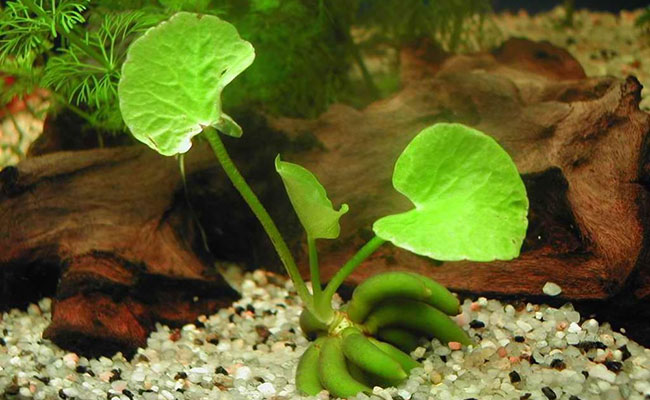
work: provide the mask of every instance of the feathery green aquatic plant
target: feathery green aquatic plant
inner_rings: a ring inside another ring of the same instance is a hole
[[[227,88],[223,94],[230,108],[245,107],[287,116],[315,117],[334,101],[362,104],[354,99],[356,86],[350,81],[350,69],[353,64],[359,67],[372,101],[382,93],[365,63],[362,53],[376,44],[378,38],[398,46],[419,36],[428,36],[445,48],[452,50],[464,43],[474,42],[484,36],[480,30],[483,19],[489,10],[489,0],[381,0],[353,0],[344,2],[337,0],[222,0],[218,1],[162,0],[56,0],[8,0],[0,11],[0,75],[15,77],[11,90],[3,87],[2,104],[8,103],[13,97],[26,94],[38,87],[49,88],[54,105],[66,107],[87,121],[90,126],[101,131],[124,132],[117,102],[116,89],[126,49],[131,42],[149,28],[178,11],[186,11],[219,16],[233,24],[244,38],[256,47],[258,62],[242,74],[241,78]],[[354,38],[357,27],[374,33],[367,39]]]

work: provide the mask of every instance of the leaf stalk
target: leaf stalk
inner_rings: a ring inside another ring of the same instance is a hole
[[[258,198],[247,183],[231,159],[217,131],[214,127],[209,126],[204,128],[203,132],[228,178],[243,198],[260,222],[271,241],[287,272],[294,283],[297,292],[300,297],[309,311],[317,315],[314,309],[314,299],[309,292],[305,283],[300,274],[294,259],[287,245],[272,219]]]

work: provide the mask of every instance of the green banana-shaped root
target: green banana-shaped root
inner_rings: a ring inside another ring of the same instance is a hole
[[[381,304],[370,313],[364,323],[364,327],[369,333],[374,335],[380,328],[387,327],[399,327],[419,332],[427,336],[432,336],[438,338],[441,342],[446,343],[453,341],[458,342],[464,345],[468,345],[472,343],[470,339],[464,331],[447,315],[436,308],[422,302],[406,299],[394,299],[389,302]]]
[[[388,343],[383,342],[373,338],[369,337],[369,341],[400,364],[403,370],[408,373],[414,368],[421,367],[421,364],[415,360],[409,355],[405,353],[398,348]]]
[[[417,335],[403,329],[387,327],[378,330],[376,333],[376,337],[386,342],[393,344],[403,351],[409,353],[419,346],[419,344]]]
[[[309,310],[305,308],[301,313],[299,320],[299,324],[302,330],[306,337],[313,340],[318,336],[323,334],[327,334],[328,330],[328,326],[324,323],[317,319]]]
[[[383,351],[369,340],[358,328],[351,327],[346,329],[342,333],[342,351],[346,358],[361,369],[377,377],[391,381],[400,381],[405,379],[408,375],[404,370],[399,362],[395,360],[388,354]]]
[[[375,305],[389,298],[405,298],[420,301],[439,309],[449,315],[455,315],[459,313],[460,303],[454,295],[442,285],[424,276],[410,272],[394,271],[376,275],[366,280],[355,289],[347,309],[348,316],[353,322],[362,323]]]
[[[321,345],[318,365],[319,369],[320,382],[329,392],[333,396],[345,398],[353,396],[360,392],[372,392],[371,388],[355,379],[350,374],[347,368],[345,357],[342,350],[342,341],[341,337],[324,337]]]
[[[317,394],[324,389],[320,382],[318,362],[319,363],[320,348],[324,338],[319,338],[309,346],[300,358],[296,371],[296,386],[300,392],[312,396]]]

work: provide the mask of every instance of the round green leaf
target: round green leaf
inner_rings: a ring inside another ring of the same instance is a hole
[[[120,108],[125,122],[135,137],[163,155],[173,155],[190,150],[192,137],[200,133],[205,126],[213,126],[233,136],[241,136],[241,129],[226,115],[222,113],[220,96],[223,88],[252,63],[255,56],[253,46],[248,42],[241,39],[232,25],[214,16],[180,12],[153,28],[132,43],[128,50],[118,87]]]
[[[425,129],[412,140],[397,160],[393,176],[393,186],[412,201],[416,208],[403,213],[384,217],[374,222],[373,229],[378,236],[412,252],[439,260],[455,261],[465,259],[477,261],[505,260],[517,257],[526,233],[528,202],[525,188],[515,165],[507,153],[490,137],[477,130],[458,124],[441,123]]]
[[[276,171],[280,174],[291,202],[308,236],[314,239],[333,239],[338,237],[340,232],[339,218],[349,210],[348,206],[344,203],[338,211],[334,210],[331,202],[324,188],[313,174],[302,166],[292,163],[281,161],[279,154],[275,160]]]

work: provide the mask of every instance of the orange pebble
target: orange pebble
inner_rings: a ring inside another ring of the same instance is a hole
[[[179,329],[174,329],[170,334],[169,338],[172,342],[176,342],[177,341],[181,338],[181,334]]]
[[[513,364],[519,363],[520,359],[519,357],[511,356],[509,357],[509,361]]]
[[[499,347],[497,350],[497,354],[501,357],[503,358],[507,356],[507,351],[505,347]]]
[[[453,342],[448,342],[448,347],[452,350],[459,350],[463,347],[462,346],[460,342],[456,342],[452,341]]]
[[[567,323],[563,321],[556,324],[556,329],[560,331],[561,331],[567,328]]]
[[[473,311],[479,311],[481,309],[481,305],[480,304],[476,302],[472,302],[470,308]]]

